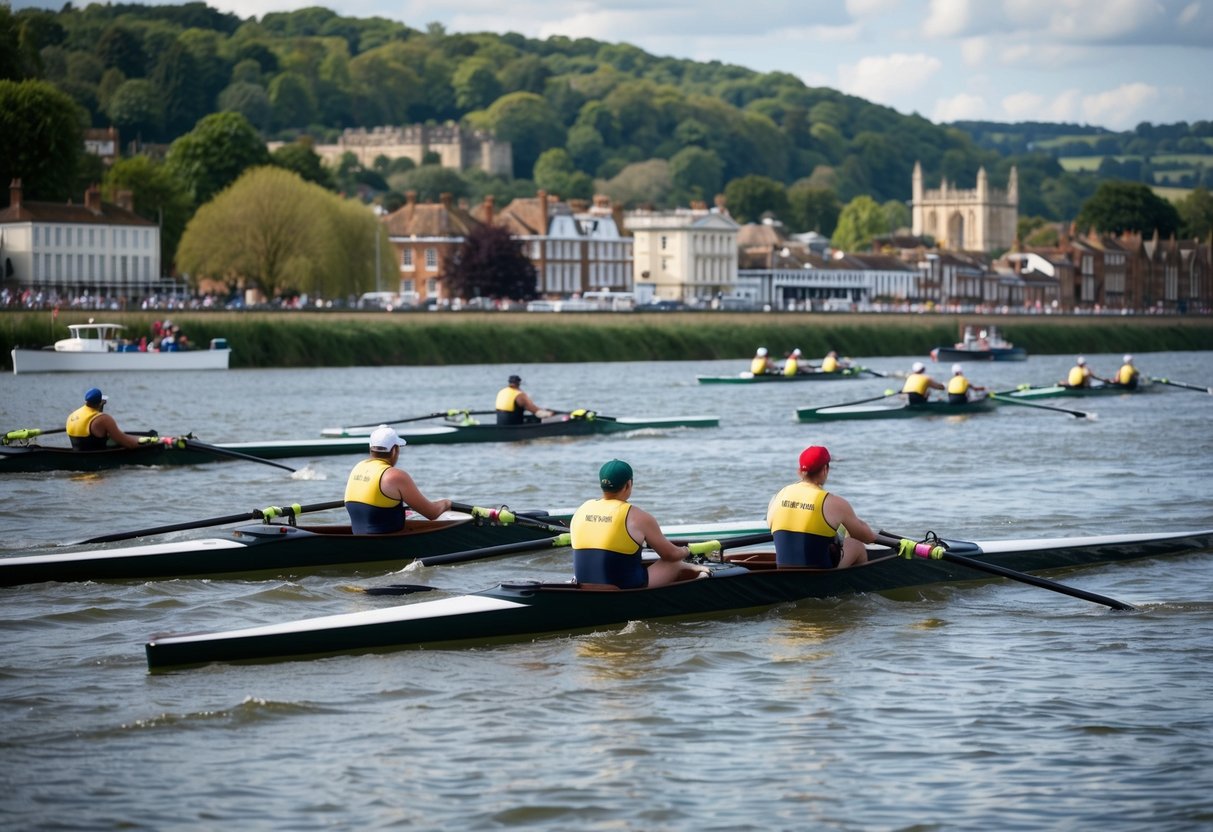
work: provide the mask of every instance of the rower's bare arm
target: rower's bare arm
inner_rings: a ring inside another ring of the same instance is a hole
[[[630,510],[628,520],[629,532],[633,534],[634,538],[642,540],[644,544],[657,553],[662,560],[677,562],[684,560],[690,553],[688,547],[676,545],[665,536],[655,518],[646,512],[634,506]]]
[[[841,524],[846,528],[848,536],[856,539],[864,543],[870,543],[875,542],[875,532],[868,524],[857,516],[852,506],[843,498],[830,494],[830,498],[838,501],[838,508],[843,518]]]
[[[106,437],[124,448],[134,448],[139,446],[139,438],[127,434],[118,427],[113,417],[108,414],[102,414],[96,418],[103,430]]]
[[[443,499],[436,501],[429,500],[419,489],[408,473],[395,468],[389,475],[398,492],[396,496],[402,499],[406,505],[432,521],[451,508],[451,500]]]

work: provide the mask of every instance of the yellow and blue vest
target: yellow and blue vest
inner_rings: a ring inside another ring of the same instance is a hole
[[[107,447],[107,439],[103,437],[97,437],[91,434],[91,425],[95,418],[103,412],[86,404],[69,414],[66,421],[66,431],[73,448],[79,450],[100,450]]]
[[[1116,379],[1117,383],[1126,387],[1134,388],[1137,387],[1139,371],[1131,364],[1125,363],[1118,372]]]
[[[838,565],[829,547],[836,541],[837,528],[829,524],[824,517],[823,508],[828,492],[810,483],[802,481],[786,486],[777,494],[771,507],[768,519],[775,545],[777,566],[794,566],[822,568],[831,568]]]
[[[571,545],[574,551],[574,577],[577,582],[611,584],[623,589],[648,586],[647,574],[641,554],[641,546],[627,531],[627,517],[632,505],[622,500],[595,499],[584,502],[574,514],[570,522]]]
[[[356,534],[381,534],[401,531],[404,527],[403,501],[387,496],[382,492],[380,484],[382,476],[392,467],[388,460],[372,457],[357,464],[352,470],[347,481],[344,498],[346,508],[350,517],[352,530]]]
[[[519,389],[507,386],[499,391],[496,398],[495,407],[497,414],[497,424],[523,424],[525,410],[519,407],[516,400],[521,393]]]
[[[929,376],[924,373],[913,373],[906,379],[901,392],[915,395],[926,398],[929,389],[930,381]]]

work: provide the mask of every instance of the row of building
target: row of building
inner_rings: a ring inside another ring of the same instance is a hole
[[[491,196],[473,207],[444,197],[437,202],[420,202],[410,193],[401,209],[380,218],[395,253],[399,294],[415,302],[451,302],[443,277],[455,252],[475,226],[489,224],[507,228],[537,269],[537,296],[554,301],[603,292],[631,294],[637,302],[674,301],[693,306],[814,310],[916,309],[1093,312],[1209,312],[1213,307],[1213,265],[1209,241],[1166,239],[1134,233],[1114,236],[1065,230],[1057,246],[1045,249],[1015,246],[999,256],[965,249],[962,242],[981,239],[988,245],[1007,234],[1007,211],[1013,211],[1014,178],[1007,191],[983,190],[984,170],[975,191],[921,189],[921,173],[916,167],[914,221],[937,229],[943,237],[928,247],[924,233],[879,239],[871,252],[833,252],[819,235],[787,235],[777,221],[738,225],[722,199],[671,211],[639,210],[625,212],[603,195],[590,201],[564,200],[544,192],[497,207]],[[80,205],[25,201],[19,180],[10,185],[10,205],[0,212],[0,279],[11,294],[29,290],[65,295],[114,296],[129,300],[170,293],[175,280],[162,274],[158,225],[134,213],[127,193],[114,204],[103,201],[93,187]],[[976,193],[998,204],[994,209],[973,198]],[[948,233],[963,245],[948,246]]]

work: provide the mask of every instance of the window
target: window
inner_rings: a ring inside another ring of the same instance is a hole
[[[403,248],[401,254],[401,271],[412,271],[415,269],[414,260],[414,251],[410,248]]]
[[[428,271],[433,271],[437,269],[438,258],[436,248],[432,247],[427,247],[425,250],[425,266]]]

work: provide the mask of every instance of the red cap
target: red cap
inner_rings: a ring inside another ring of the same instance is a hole
[[[819,446],[810,446],[801,453],[799,459],[800,470],[811,474],[816,472],[826,465],[830,463],[831,459],[829,452],[825,447]]]

